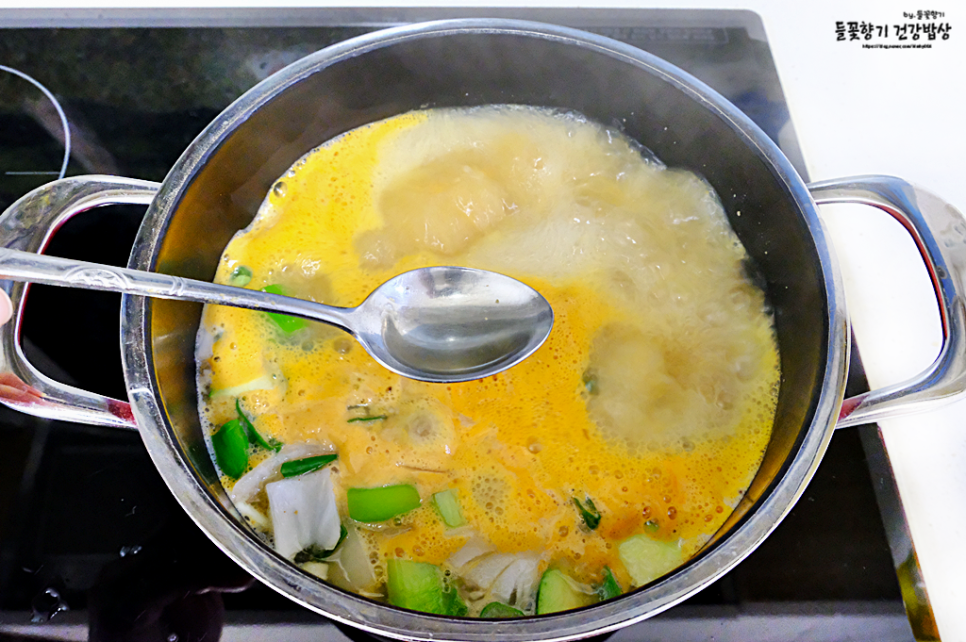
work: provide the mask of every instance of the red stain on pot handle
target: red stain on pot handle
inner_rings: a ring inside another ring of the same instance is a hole
[[[841,421],[849,417],[862,402],[864,399],[865,395],[859,395],[844,400],[839,413],[838,420]]]
[[[112,414],[131,426],[136,428],[136,424],[130,404],[127,402],[120,401],[113,399],[108,399],[108,411]]]

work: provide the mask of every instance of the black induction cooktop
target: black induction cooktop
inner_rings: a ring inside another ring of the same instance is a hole
[[[0,209],[31,189],[62,175],[104,173],[160,181],[192,139],[239,94],[283,66],[324,46],[383,27],[428,19],[476,16],[523,18],[578,27],[627,42],[680,66],[725,95],[774,139],[804,177],[805,169],[761,19],[746,11],[617,10],[277,9],[235,10],[0,11]],[[121,640],[283,639],[342,640],[359,636],[297,606],[254,581],[225,556],[190,522],[155,472],[137,434],[34,419],[0,407],[0,638]],[[858,432],[837,432],[817,475],[789,516],[755,553],[712,586],[662,615],[614,634],[613,640],[912,640]],[[33,287],[25,311],[23,345],[28,355],[48,376],[101,393],[125,399],[118,343],[118,295]],[[85,213],[62,227],[48,249],[51,254],[124,266],[144,208],[115,206]],[[65,136],[61,115],[69,126],[70,156],[64,166]]]

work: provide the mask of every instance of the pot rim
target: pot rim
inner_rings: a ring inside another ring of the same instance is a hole
[[[661,59],[624,43],[574,29],[527,21],[496,19],[460,19],[429,22],[387,29],[356,37],[307,56],[260,82],[229,106],[193,141],[168,174],[142,222],[129,263],[129,268],[152,271],[171,215],[200,165],[254,112],[284,90],[321,69],[371,50],[410,40],[468,34],[513,35],[550,40],[595,51],[656,74],[729,123],[730,127],[768,162],[796,204],[815,245],[826,300],[828,332],[822,387],[810,425],[785,473],[751,514],[722,540],[668,576],[614,600],[572,611],[509,621],[449,618],[408,611],[366,599],[313,579],[248,532],[237,515],[226,509],[197,477],[183,455],[162,407],[151,352],[151,303],[145,298],[125,295],[122,300],[122,359],[133,412],[147,449],[160,474],[189,516],[230,558],[278,592],[316,612],[368,632],[400,639],[485,641],[496,639],[514,641],[573,639],[615,630],[661,613],[714,581],[751,553],[788,513],[813,475],[830,440],[844,393],[850,337],[841,279],[814,204],[802,179],[774,143],[744,114],[706,84]]]

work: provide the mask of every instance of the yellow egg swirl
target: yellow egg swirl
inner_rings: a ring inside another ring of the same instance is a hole
[[[634,582],[618,555],[618,543],[636,534],[680,544],[684,559],[694,553],[724,521],[754,476],[770,436],[779,379],[779,354],[763,294],[746,280],[742,262],[747,257],[709,185],[691,173],[667,169],[616,134],[573,115],[528,108],[494,107],[469,110],[435,110],[406,114],[354,130],[309,153],[278,182],[251,226],[237,235],[225,251],[215,281],[226,282],[240,264],[252,269],[251,289],[281,282],[295,295],[341,306],[355,305],[382,282],[403,271],[430,265],[463,265],[502,272],[534,286],[552,304],[557,320],[548,341],[535,355],[509,371],[483,381],[439,386],[404,380],[377,365],[343,333],[316,325],[282,339],[262,314],[214,305],[205,309],[202,330],[217,339],[199,364],[205,422],[214,427],[233,418],[235,398],[241,398],[261,433],[286,443],[332,443],[340,454],[333,474],[345,516],[344,489],[411,482],[418,489],[424,505],[400,519],[402,528],[363,533],[380,576],[387,558],[401,557],[441,564],[466,542],[470,530],[504,551],[538,551],[543,564],[564,564],[578,581],[594,582],[607,564],[625,587]],[[425,499],[447,488],[456,488],[469,529],[450,533]],[[582,527],[572,498],[591,497],[603,517],[596,531]],[[363,413],[387,418],[369,422],[348,422]]]

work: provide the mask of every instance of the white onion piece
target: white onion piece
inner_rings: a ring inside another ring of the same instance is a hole
[[[229,495],[233,502],[237,503],[250,501],[259,491],[265,483],[279,477],[281,465],[286,461],[327,454],[333,452],[331,446],[302,443],[296,444],[287,444],[277,453],[267,458],[239,479],[232,488]]]
[[[246,502],[235,502],[234,505],[240,514],[247,519],[254,525],[260,528],[267,530],[271,525],[269,519],[259,511]]]
[[[321,579],[325,580],[328,576],[329,565],[325,563],[313,562],[310,562],[302,564],[301,568]]]
[[[332,580],[343,587],[356,592],[363,592],[375,586],[377,580],[367,547],[357,529],[350,525],[347,529],[347,537],[329,560],[341,571],[341,576],[333,575]]]
[[[524,611],[529,610],[532,599],[539,577],[539,557],[526,555],[517,558],[503,571],[490,588],[490,601],[499,601]]]
[[[334,548],[340,537],[341,531],[334,490],[329,469],[325,468],[319,471],[266,484],[265,489],[268,496],[276,550],[290,560],[295,554],[308,547],[314,545],[326,550]]]
[[[454,553],[448,560],[449,564],[458,570],[471,561],[496,550],[492,544],[478,537],[471,537],[464,546]]]
[[[516,554],[505,554],[493,553],[481,558],[470,570],[461,575],[468,589],[472,590],[476,588],[488,590],[497,578],[516,558]]]
[[[211,391],[210,398],[215,399],[221,397],[238,397],[255,390],[265,390],[273,388],[281,383],[285,381],[279,378],[277,374],[267,373],[254,379],[230,388]]]
[[[473,527],[468,524],[462,526],[450,528],[446,528],[443,533],[444,537],[452,539],[453,538],[471,538],[475,533]]]
[[[209,359],[213,356],[213,345],[216,341],[216,337],[213,333],[202,327],[199,332],[196,339],[196,348],[195,350],[196,360],[199,364]]]

